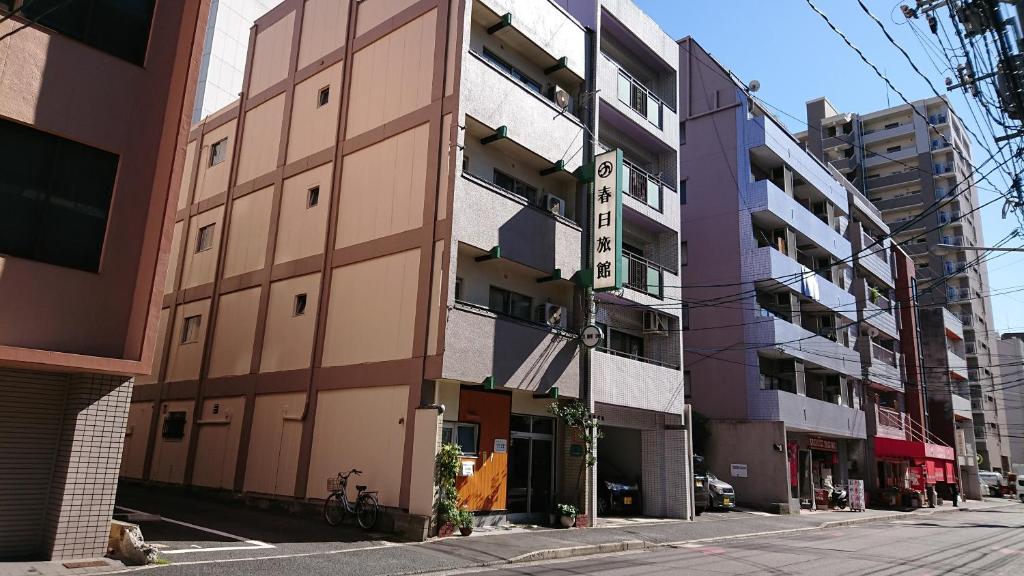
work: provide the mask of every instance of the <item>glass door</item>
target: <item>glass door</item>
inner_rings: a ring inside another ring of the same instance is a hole
[[[509,452],[509,471],[507,497],[507,509],[513,520],[524,521],[529,519],[545,517],[551,512],[554,471],[554,419],[545,417],[512,414],[511,418]]]

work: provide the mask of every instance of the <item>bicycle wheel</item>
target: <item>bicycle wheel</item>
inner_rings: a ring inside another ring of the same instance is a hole
[[[337,526],[344,522],[346,514],[345,504],[341,499],[341,493],[331,493],[325,501],[324,506],[324,518],[327,523],[332,526]]]
[[[373,528],[377,522],[378,512],[378,502],[375,496],[371,494],[363,494],[358,499],[356,505],[356,514],[359,525],[365,530],[369,530]]]

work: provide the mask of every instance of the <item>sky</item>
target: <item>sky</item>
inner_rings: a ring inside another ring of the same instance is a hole
[[[794,133],[805,130],[805,102],[825,95],[840,112],[868,112],[902,103],[898,95],[888,89],[883,82],[803,0],[633,0],[676,39],[690,35],[743,81],[759,80],[761,87],[756,96],[787,114],[772,110]],[[866,55],[910,101],[935,96],[931,89],[854,0],[812,0]],[[952,74],[923,18],[908,22],[899,11],[900,4],[915,4],[910,0],[864,0],[866,4],[940,92],[944,92],[944,79]],[[1024,331],[1024,252],[993,255],[988,266],[996,331]],[[1017,227],[1015,218],[1001,219],[1001,201],[981,210],[985,245],[993,245]],[[985,145],[995,151],[987,129],[978,125],[972,117],[963,93],[951,92],[951,102],[959,117],[976,133],[988,138]],[[976,167],[989,156],[975,141],[971,146]],[[1003,189],[1008,188],[1008,179],[993,174],[988,178]],[[993,198],[996,193],[979,190],[982,205]],[[953,33],[945,10],[939,11],[948,32]],[[1023,239],[1014,239],[1006,246],[1021,246]],[[915,25],[925,43],[910,29]],[[983,172],[997,164],[993,162],[982,168]]]

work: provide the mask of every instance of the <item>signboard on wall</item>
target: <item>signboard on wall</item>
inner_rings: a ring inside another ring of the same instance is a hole
[[[848,483],[848,493],[850,508],[852,510],[864,510],[865,508],[864,480],[851,479]]]
[[[496,438],[494,441],[494,453],[507,453],[507,439]]]
[[[595,291],[621,290],[623,284],[622,247],[622,195],[623,159],[621,150],[615,149],[596,156],[595,161],[594,183],[592,199],[593,213],[592,229],[593,243],[592,249],[593,275],[593,287]]]
[[[838,452],[838,444],[836,440],[814,437],[808,437],[808,445],[811,450]]]
[[[474,461],[462,461],[461,466],[461,476],[465,477],[472,476],[474,472]]]
[[[732,477],[737,478],[748,478],[748,470],[746,464],[731,464],[730,469]]]

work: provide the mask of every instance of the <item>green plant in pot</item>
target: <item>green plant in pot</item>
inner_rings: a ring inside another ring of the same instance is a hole
[[[880,297],[881,293],[879,289],[875,287],[870,287],[869,292],[869,298],[872,304],[877,304]]]
[[[560,516],[560,521],[564,526],[566,515],[562,514],[561,507],[572,510],[571,516],[573,523],[580,514],[580,510],[585,508],[585,497],[583,487],[583,480],[585,473],[596,465],[596,445],[602,434],[597,416],[590,412],[586,404],[578,400],[574,400],[570,402],[554,402],[548,407],[548,411],[565,425],[583,445],[583,461],[578,473],[576,491],[578,501],[577,505],[565,504],[559,504],[556,508],[556,514]],[[587,524],[584,515],[584,521],[580,523],[581,528]]]
[[[456,523],[462,536],[469,536],[473,531],[475,522],[473,513],[469,511],[465,506],[457,512],[457,518]]]
[[[460,512],[457,503],[456,479],[458,475],[461,463],[461,448],[455,444],[449,443],[442,445],[435,459],[435,480],[438,492],[435,508],[440,536],[450,535],[454,530],[454,526],[458,523]]]
[[[572,504],[558,503],[555,508],[556,515],[558,515],[560,523],[563,527],[567,528],[571,527],[575,524],[576,518],[578,515],[578,508]]]

